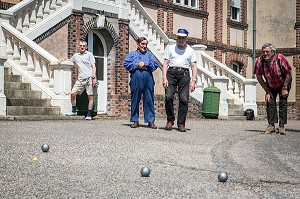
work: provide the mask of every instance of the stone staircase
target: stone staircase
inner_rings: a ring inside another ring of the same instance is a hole
[[[22,77],[19,75],[13,75],[11,68],[5,68],[4,77],[5,82],[4,85],[4,92],[7,98],[7,116],[13,116],[13,119],[35,119],[33,118],[40,119],[51,119],[56,118],[61,115],[60,111],[60,107],[56,106],[51,106],[50,99],[41,99],[42,94],[41,91],[35,91],[31,89],[30,83],[26,83],[22,82]]]
[[[226,119],[231,120],[246,120],[246,116],[244,116],[244,114],[243,105],[241,104],[234,104],[234,100],[232,99],[227,99],[228,107],[228,118]]]

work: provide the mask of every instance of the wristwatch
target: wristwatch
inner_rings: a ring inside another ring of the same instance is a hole
[[[92,77],[92,79],[95,79],[95,77]]]
[[[197,78],[193,78],[192,80],[196,82],[197,82]]]

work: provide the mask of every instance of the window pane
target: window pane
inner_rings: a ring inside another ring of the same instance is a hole
[[[97,80],[99,80],[103,81],[104,79],[104,59],[102,58],[95,57],[96,65],[96,74]]]
[[[191,0],[191,5],[192,7],[196,7],[196,5],[195,0]]]
[[[198,8],[199,6],[199,0],[173,0],[172,2],[175,4],[180,4],[182,6],[186,6],[194,8]]]
[[[234,20],[240,20],[238,19],[239,9],[238,8],[232,7],[231,8],[231,19]]]
[[[104,56],[104,52],[102,43],[98,36],[95,34],[93,34],[93,50],[94,56]]]

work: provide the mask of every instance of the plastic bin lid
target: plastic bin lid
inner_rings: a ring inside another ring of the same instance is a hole
[[[221,91],[219,88],[215,87],[207,87],[202,91],[207,92],[213,92],[220,93]]]

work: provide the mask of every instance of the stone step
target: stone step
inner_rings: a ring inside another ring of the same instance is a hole
[[[16,82],[4,82],[4,89],[7,90],[31,90],[31,86],[30,83]]]
[[[25,115],[61,115],[60,112],[60,107],[41,107],[23,106],[7,106],[7,115],[12,115],[16,116]]]
[[[73,116],[55,115],[18,115],[14,116],[12,115],[9,115],[5,116],[0,116],[0,120],[11,121],[17,120],[26,121],[33,121],[50,120],[84,120],[85,117],[83,116]]]
[[[49,99],[44,99],[28,98],[22,98],[24,99],[18,98],[7,98],[7,106],[35,106],[50,107],[51,105],[51,100]]]
[[[7,82],[22,82],[22,77],[19,75],[5,74],[4,77],[4,81]]]
[[[228,109],[228,116],[244,116],[244,111],[243,110],[235,109]]]
[[[243,110],[243,106],[239,104],[228,103],[228,109],[234,109]]]
[[[4,94],[5,94],[7,98],[22,98],[20,99],[27,98],[35,98],[40,99],[42,95],[41,91],[25,90],[4,90]]]

